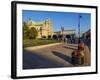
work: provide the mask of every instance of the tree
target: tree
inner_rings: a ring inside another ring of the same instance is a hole
[[[29,39],[36,39],[36,38],[38,34],[37,30],[33,27],[29,30]]]
[[[35,39],[37,37],[38,33],[36,29],[34,28],[35,27],[29,28],[26,22],[23,22],[23,38],[26,39]]]
[[[26,22],[23,22],[23,38],[25,39],[29,38],[29,30],[28,26]]]
[[[41,37],[42,39],[42,27],[40,27],[40,31]]]

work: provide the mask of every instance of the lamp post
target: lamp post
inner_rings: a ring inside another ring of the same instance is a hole
[[[78,20],[79,20],[78,23],[78,36],[79,34],[78,45],[80,42],[80,20],[82,17],[80,13]]]

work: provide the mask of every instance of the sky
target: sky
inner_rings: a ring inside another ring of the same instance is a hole
[[[64,30],[66,30],[75,29],[76,31],[76,35],[78,32],[78,27],[79,19],[79,15],[83,16],[80,18],[80,29],[81,33],[83,33],[87,31],[89,28],[90,30],[91,22],[91,14],[87,13],[79,13],[75,12],[77,13],[69,12],[57,12],[45,11],[41,11],[27,10],[23,10],[22,15],[22,21],[28,21],[30,17],[33,21],[37,22],[42,21],[43,21],[49,18],[51,20],[54,33],[56,31],[60,31],[62,26],[63,28],[64,26]]]

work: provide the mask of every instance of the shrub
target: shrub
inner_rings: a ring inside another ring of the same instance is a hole
[[[38,34],[37,30],[33,27],[29,30],[29,39],[36,39],[36,38]]]

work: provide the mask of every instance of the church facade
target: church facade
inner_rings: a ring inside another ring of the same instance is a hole
[[[75,29],[71,30],[63,30],[63,33],[62,30],[55,32],[53,32],[53,30],[52,26],[53,28],[52,23],[50,19],[47,19],[43,21],[36,22],[31,19],[30,19],[26,22],[28,27],[31,28],[33,27],[37,30],[38,34],[37,38],[53,38],[54,34],[55,35],[57,36],[62,35],[67,38],[75,38],[75,34],[76,30]]]
[[[27,21],[27,24],[30,29],[31,28],[33,27],[37,30],[38,34],[37,38],[48,38],[48,36],[52,36],[53,35],[52,24],[50,19],[44,20],[45,21],[35,22],[30,19]]]

